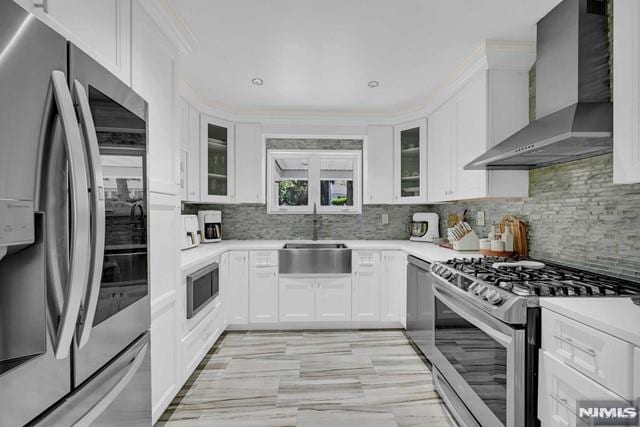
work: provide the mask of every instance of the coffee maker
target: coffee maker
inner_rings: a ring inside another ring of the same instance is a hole
[[[410,240],[414,241],[433,242],[439,238],[439,216],[435,213],[414,213],[412,218],[411,227],[411,233]]]
[[[206,210],[208,211],[199,211],[198,214],[199,223],[202,234],[202,243],[214,242],[218,242],[222,240],[221,225],[221,211]]]

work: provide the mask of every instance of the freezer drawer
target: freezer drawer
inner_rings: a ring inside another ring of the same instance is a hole
[[[36,422],[36,426],[42,427],[46,426],[89,425],[93,427],[121,426],[136,427],[147,427],[151,425],[150,333],[146,332],[94,376],[84,383],[50,412]]]

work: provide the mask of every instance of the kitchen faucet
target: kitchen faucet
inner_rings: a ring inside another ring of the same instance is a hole
[[[317,209],[316,204],[314,201],[313,209],[312,230],[312,240],[314,241],[318,240],[318,224]]]

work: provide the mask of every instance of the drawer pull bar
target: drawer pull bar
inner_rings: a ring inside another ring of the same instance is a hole
[[[571,346],[594,357],[596,356],[596,352],[594,349],[585,347],[577,344],[573,342],[574,341],[570,338],[561,336],[556,334],[554,337],[559,340],[566,343]]]
[[[589,425],[590,421],[590,420],[580,417],[574,409],[569,406],[567,398],[562,398],[558,396],[555,394],[550,394],[549,396],[559,404],[562,406],[575,416],[576,418],[581,420]]]

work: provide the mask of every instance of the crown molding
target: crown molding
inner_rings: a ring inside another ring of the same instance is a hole
[[[198,43],[197,39],[194,34],[184,20],[171,4],[169,0],[139,0],[138,3],[149,15],[156,23],[171,41],[183,54],[190,54]]]
[[[434,92],[425,98],[422,107],[404,110],[393,113],[356,113],[299,111],[285,110],[237,110],[227,106],[218,104],[204,98],[187,81],[181,80],[181,93],[194,107],[207,114],[233,121],[268,123],[273,125],[298,124],[339,126],[344,125],[393,125],[427,117],[455,94],[472,78],[479,72],[489,70],[504,70],[528,73],[536,58],[536,46],[534,42],[524,41],[484,40],[457,66],[453,69]]]

